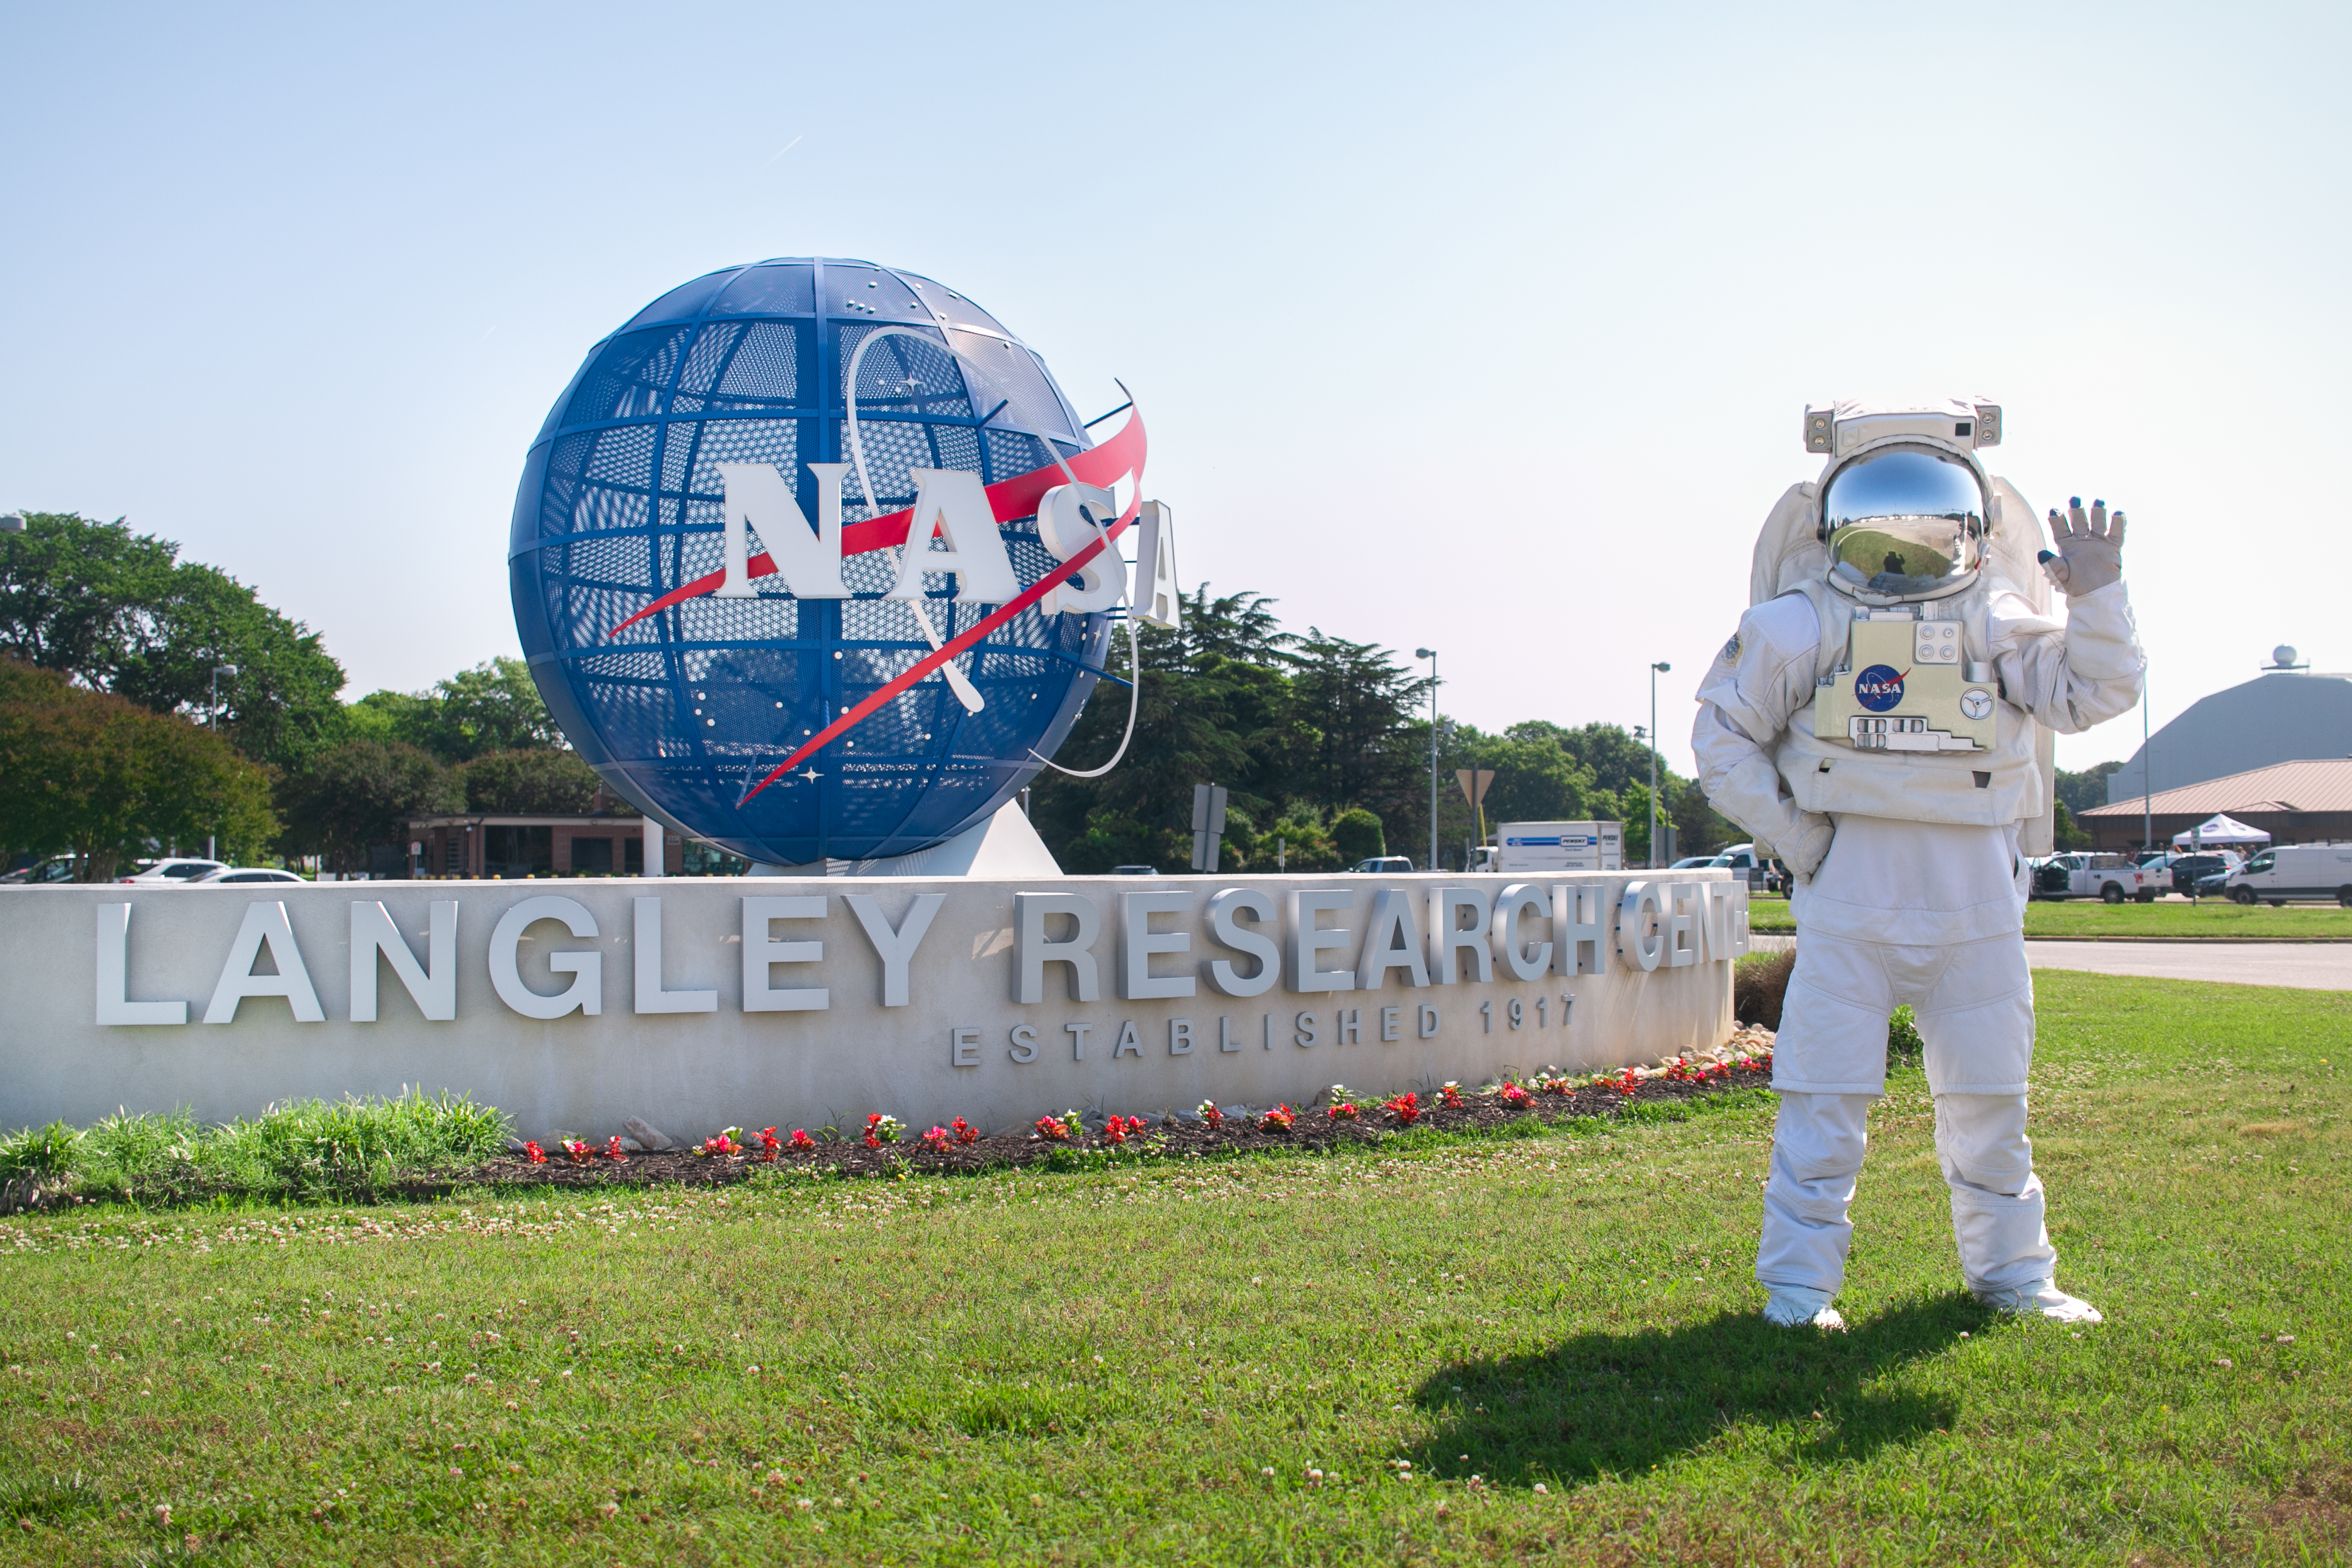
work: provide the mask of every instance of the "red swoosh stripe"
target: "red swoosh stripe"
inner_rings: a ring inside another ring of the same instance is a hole
[[[1129,420],[1108,440],[1066,459],[1080,481],[1108,488],[1120,476],[1141,469],[1147,444],[1139,411],[1131,411]],[[1065,480],[1060,464],[1050,464],[986,487],[992,513],[1000,523],[1034,514],[1045,490]],[[911,507],[847,525],[843,530],[842,551],[845,557],[905,543],[911,523]],[[688,600],[710,594],[724,583],[724,570],[686,583],[617,625],[607,635],[610,638],[642,620]],[[772,557],[765,552],[749,557],[746,576],[756,579],[777,572]]]

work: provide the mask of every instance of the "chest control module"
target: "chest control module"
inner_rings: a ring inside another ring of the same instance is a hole
[[[1966,663],[1964,631],[1958,622],[1916,619],[1899,615],[1859,616],[1851,623],[1846,659],[1841,669],[1819,682],[1815,697],[1814,733],[1822,742],[1843,735],[1858,750],[1930,752],[1989,751],[1994,743],[1996,694],[1989,667]]]

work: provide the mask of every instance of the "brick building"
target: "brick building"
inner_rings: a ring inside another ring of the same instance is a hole
[[[644,818],[601,812],[584,816],[459,814],[414,819],[407,824],[408,874],[428,878],[522,878],[535,876],[643,875],[644,866]],[[726,858],[698,844],[687,844],[677,834],[666,834],[665,875],[708,874],[723,869],[715,860]]]
[[[2271,834],[2273,845],[2352,840],[2352,757],[2285,762],[2154,793],[2145,803],[2153,831],[2144,828],[2143,802],[2138,795],[2084,812],[2075,818],[2077,826],[2090,833],[2096,850],[2129,851],[2141,847],[2143,837],[2151,837],[2157,847],[2168,847],[2172,837],[2221,813]]]

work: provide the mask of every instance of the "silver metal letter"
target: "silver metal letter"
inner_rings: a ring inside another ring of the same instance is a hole
[[[350,974],[350,1016],[352,1022],[377,1022],[379,955],[389,964],[427,1021],[454,1021],[457,1016],[457,974],[456,944],[458,906],[456,900],[436,900],[429,905],[428,963],[422,968],[382,901],[353,901],[351,906]]]

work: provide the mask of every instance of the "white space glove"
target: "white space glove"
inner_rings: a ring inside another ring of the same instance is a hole
[[[1776,838],[1774,847],[1780,858],[1798,879],[1810,881],[1828,853],[1833,837],[1833,825],[1828,817],[1816,814],[1800,812],[1799,827],[1785,838]]]
[[[2048,519],[2056,551],[2042,551],[2038,557],[2051,581],[2072,599],[2121,580],[2120,552],[2126,531],[2126,515],[2119,510],[2110,519],[2103,500],[2095,500],[2086,517],[2079,497],[2074,497],[2064,518],[2053,508]]]

